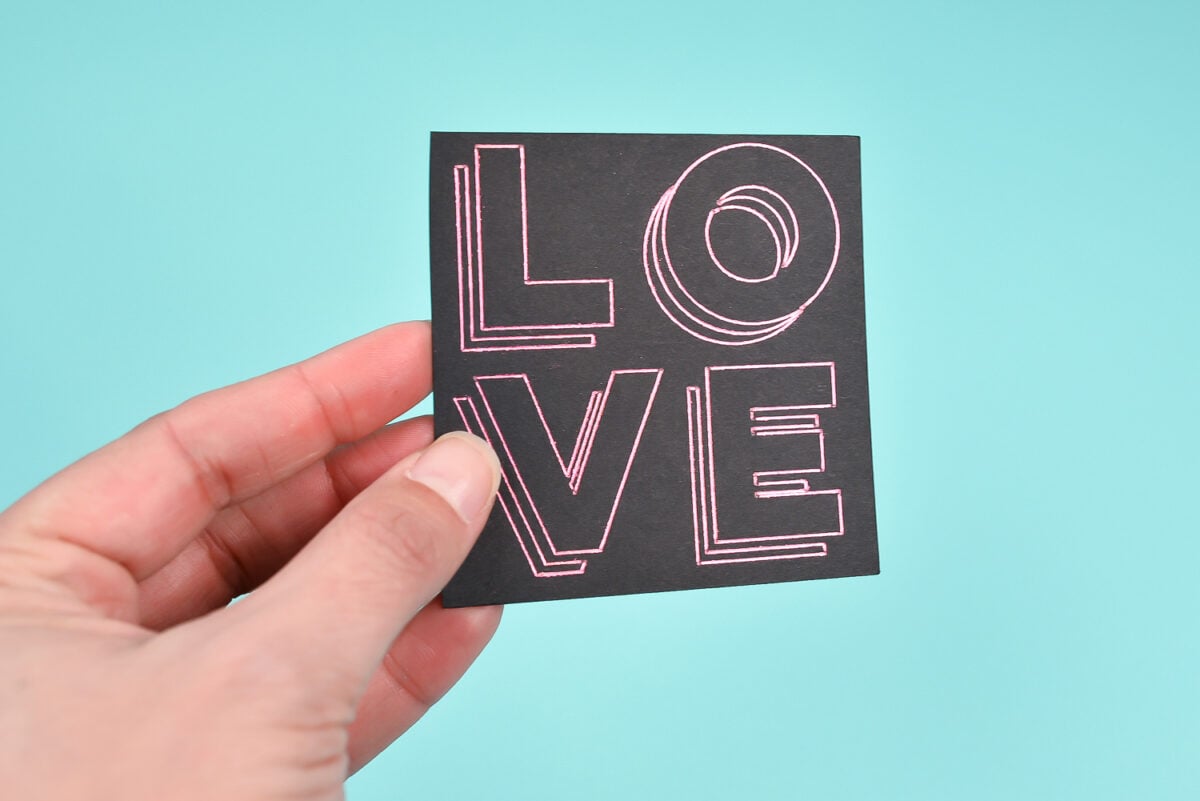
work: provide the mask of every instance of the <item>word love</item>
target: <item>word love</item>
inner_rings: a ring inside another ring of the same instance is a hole
[[[646,218],[641,261],[650,295],[665,317],[699,341],[740,348],[774,338],[790,327],[826,287],[838,262],[842,233],[836,205],[821,177],[792,152],[765,143],[736,143],[714,148],[691,163],[661,194]],[[825,437],[818,411],[836,407],[834,362],[705,366],[702,385],[687,386],[684,398],[664,414],[685,413],[696,565],[784,560],[827,555],[826,538],[844,534],[842,490],[811,488],[810,478],[825,471]],[[590,557],[604,553],[664,374],[661,368],[612,370],[603,388],[592,388],[569,453],[549,425],[528,372],[474,375],[471,394],[455,394],[454,405],[467,429],[489,440],[499,453],[504,472],[499,502],[535,577],[582,575]],[[465,354],[595,348],[602,332],[617,325],[612,278],[539,279],[530,258],[525,147],[513,144],[480,144],[473,147],[473,163],[453,167],[460,352]]]
[[[433,318],[435,431],[467,430],[491,442],[503,470],[496,505],[478,540],[442,594],[446,606],[467,606],[862,575],[878,572],[865,347],[859,141],[850,136],[771,136],[491,133],[433,133],[430,143],[430,273]]]
[[[696,565],[778,560],[827,555],[825,539],[845,532],[841,489],[813,490],[808,479],[825,471],[825,434],[817,411],[837,407],[834,363],[789,364],[712,366],[705,368],[703,386],[686,387],[688,450]],[[661,369],[612,370],[604,388],[592,391],[568,454],[550,427],[529,376],[525,373],[476,376],[472,394],[453,398],[466,429],[492,442],[504,471],[498,501],[535,576],[546,577],[583,574],[589,555],[603,554],[665,370]],[[545,436],[516,438],[510,433],[537,430]],[[548,462],[558,465],[553,474],[539,468]]]

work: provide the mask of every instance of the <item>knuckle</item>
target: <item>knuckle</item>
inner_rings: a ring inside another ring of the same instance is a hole
[[[386,654],[381,667],[382,673],[396,691],[403,694],[417,704],[423,710],[429,710],[444,694],[441,688],[433,686],[420,672],[409,668],[392,650]]]

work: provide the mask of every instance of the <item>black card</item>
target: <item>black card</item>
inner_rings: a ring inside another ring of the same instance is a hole
[[[864,323],[859,141],[853,136],[594,135],[434,133],[431,142],[430,206],[436,427],[439,433],[464,428],[492,442],[504,470],[497,505],[476,546],[443,594],[447,606],[461,606],[873,574],[878,572]]]

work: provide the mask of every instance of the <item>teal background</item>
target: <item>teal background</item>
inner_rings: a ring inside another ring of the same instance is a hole
[[[1190,799],[1200,797],[1200,712],[1195,482],[1198,474],[1197,159],[1200,11],[1186,3],[621,3],[30,3],[0,2],[0,413],[4,423],[0,506],[61,466],[191,393],[256,374],[392,320],[427,316],[427,137],[430,129],[653,132],[848,133],[862,135],[869,337],[882,575],[868,578],[514,607],[476,668],[422,723],[349,784],[351,798],[546,799]]]

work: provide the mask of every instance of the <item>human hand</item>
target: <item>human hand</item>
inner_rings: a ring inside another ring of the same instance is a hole
[[[467,434],[452,433],[434,443],[428,417],[383,426],[431,391],[429,328],[422,322],[384,328],[305,362],[198,397],[146,423],[56,475],[0,515],[0,785],[11,799],[158,801],[165,799],[340,799],[344,779],[395,739],[456,681],[490,638],[500,619],[499,607],[447,610],[434,598],[466,555],[487,516],[500,476],[487,444]]]

